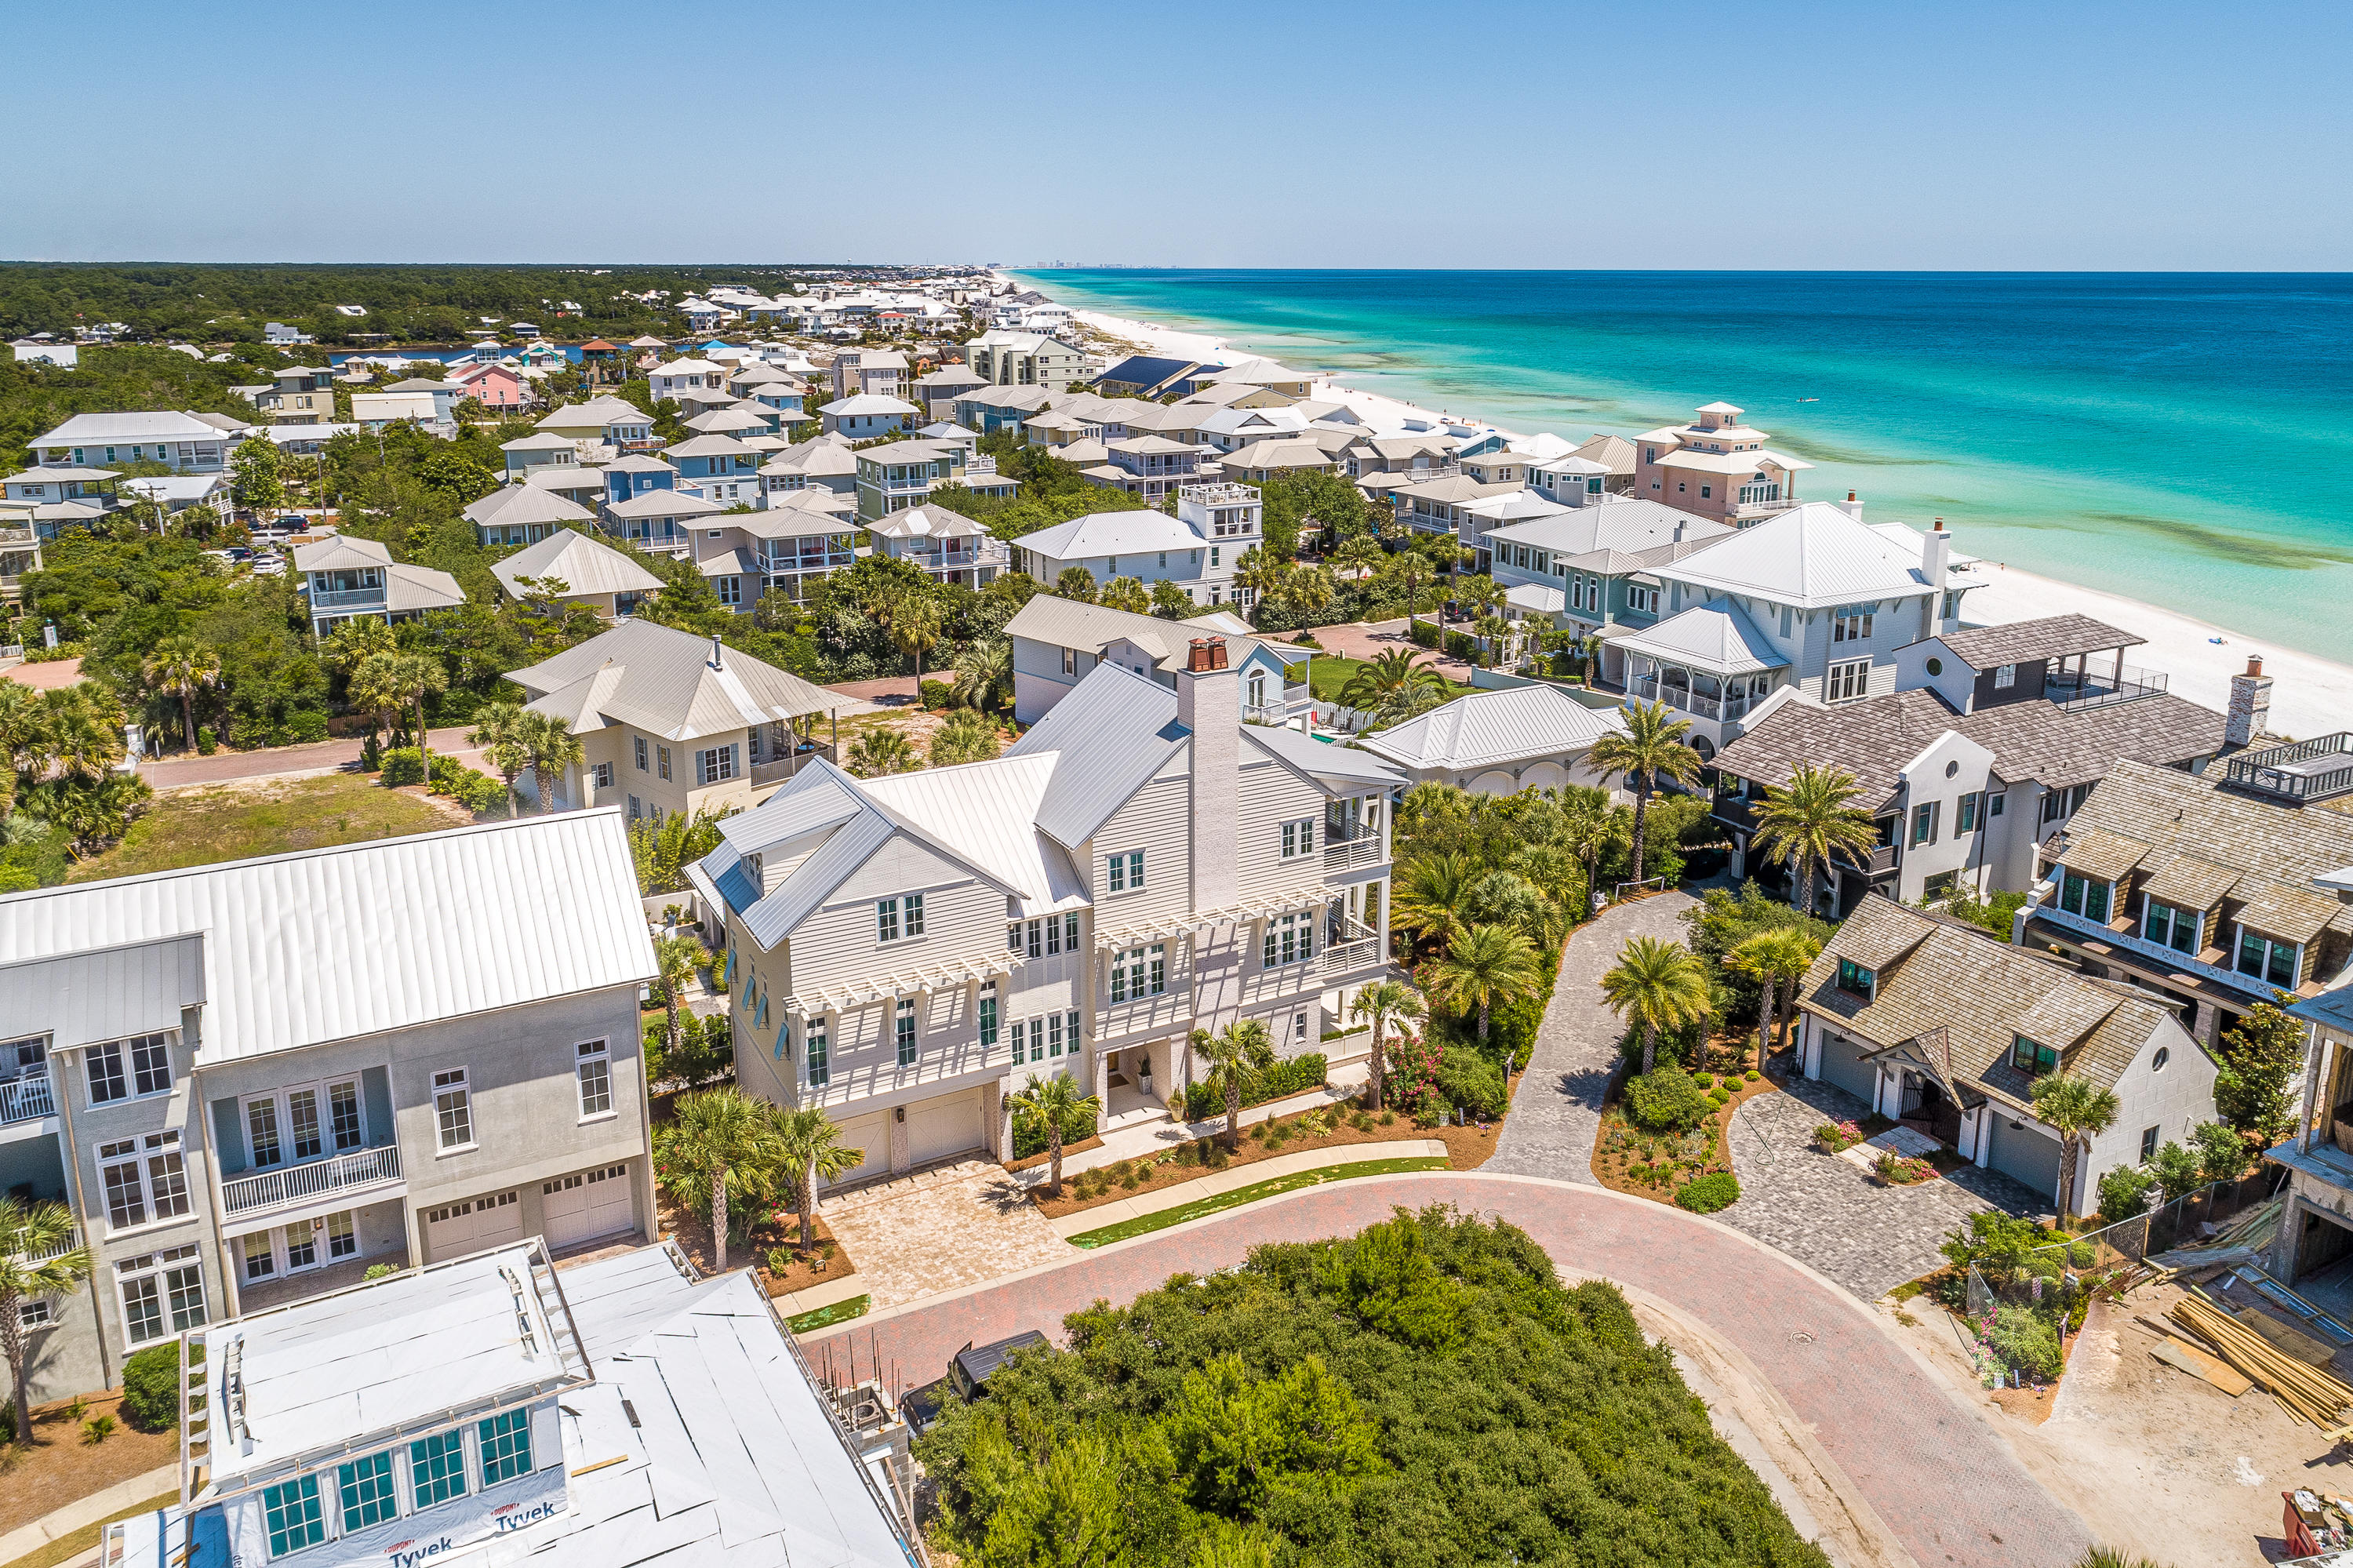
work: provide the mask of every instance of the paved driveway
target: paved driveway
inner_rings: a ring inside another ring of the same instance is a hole
[[[1625,1025],[1602,1000],[1598,984],[1629,938],[1641,935],[1680,941],[1687,929],[1680,916],[1698,901],[1679,890],[1613,906],[1574,932],[1566,948],[1554,994],[1544,1014],[1529,1068],[1519,1085],[1496,1152],[1483,1170],[1592,1184],[1591,1165],[1600,1111]]]
[[[903,1387],[927,1380],[967,1340],[985,1342],[1031,1328],[1054,1333],[1064,1316],[1100,1298],[1124,1303],[1178,1270],[1198,1273],[1240,1263],[1254,1244],[1348,1234],[1386,1217],[1393,1206],[1443,1202],[1503,1218],[1528,1232],[1566,1273],[1608,1277],[1665,1299],[1732,1343],[1768,1378],[1923,1568],[2063,1568],[2090,1544],[2082,1522],[2041,1488],[1992,1428],[1893,1337],[1893,1329],[1843,1291],[1744,1235],[1695,1215],[1606,1191],[1494,1175],[1488,1171],[1365,1179],[1288,1195],[1089,1253],[1019,1277],[844,1326],[866,1358],[896,1367]]]
[[[253,779],[329,772],[356,768],[364,746],[359,738],[340,737],[322,742],[246,751],[221,750],[209,757],[184,751],[142,764],[141,774],[155,790]],[[428,744],[435,754],[454,756],[466,766],[496,774],[483,766],[480,751],[466,741],[471,726],[451,726],[428,731]],[[173,744],[181,738],[176,716],[164,732]]]
[[[819,1212],[856,1264],[857,1273],[878,1308],[958,1289],[1066,1257],[1072,1250],[1032,1204],[1012,1175],[992,1162],[976,1159],[869,1185],[820,1201]]]
[[[1353,623],[1314,628],[1313,633],[1326,653],[1367,661],[1384,652],[1403,650],[1416,653],[1423,662],[1452,680],[1468,683],[1473,666],[1460,659],[1411,642],[1407,634],[1407,622],[1401,619],[1380,623]],[[1420,618],[1426,625],[1433,619],[1427,615]]]
[[[1825,1121],[1861,1120],[1869,1111],[1863,1101],[1833,1086],[1799,1077],[1782,1081],[1783,1092],[1758,1096],[1744,1103],[1730,1120],[1727,1140],[1743,1196],[1716,1218],[1808,1264],[1868,1301],[1943,1263],[1937,1243],[1975,1212],[1991,1208],[2030,1216],[2041,1210],[2032,1192],[2003,1174],[1974,1168],[1910,1187],[1881,1187],[1853,1163],[1814,1150],[1811,1130]]]

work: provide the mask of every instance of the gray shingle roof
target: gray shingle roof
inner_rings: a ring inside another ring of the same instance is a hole
[[[1939,640],[1946,649],[1973,670],[1983,671],[2005,665],[2143,644],[2147,640],[2084,615],[2070,613],[2003,625],[1978,627],[1942,635]]]

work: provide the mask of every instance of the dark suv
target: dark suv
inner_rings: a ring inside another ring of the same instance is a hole
[[[928,1430],[950,1400],[968,1402],[979,1395],[987,1379],[1018,1350],[1049,1342],[1042,1331],[1028,1330],[978,1348],[969,1342],[951,1358],[946,1375],[910,1392],[901,1400],[900,1410],[918,1436]]]

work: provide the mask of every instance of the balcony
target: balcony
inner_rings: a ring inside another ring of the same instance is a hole
[[[1750,501],[1744,498],[1736,503],[1731,514],[1736,523],[1748,522],[1771,516],[1798,506],[1800,503],[1793,495]]]
[[[791,757],[751,764],[750,781],[754,788],[762,788],[786,780],[812,761],[820,758],[828,762],[837,761],[835,749],[830,744],[816,743],[806,746]]]
[[[79,1224],[72,1224],[60,1240],[37,1253],[24,1253],[9,1255],[18,1256],[26,1267],[35,1267],[52,1259],[63,1256],[84,1245]],[[11,1241],[20,1238],[24,1233],[18,1232]]]
[[[2167,673],[2123,665],[2113,673],[2061,671],[2047,677],[2043,695],[2068,710],[2103,706],[2166,693],[2168,680]]]
[[[398,1148],[388,1144],[226,1181],[222,1183],[224,1217],[237,1218],[265,1211],[395,1184],[403,1179]]]
[[[1378,966],[1385,961],[1384,944],[1380,935],[1351,921],[1346,923],[1342,934],[1343,939],[1327,945],[1318,959],[1319,973],[1325,976],[1350,973]]]
[[[1866,858],[1861,860],[1841,852],[1831,856],[1834,865],[1842,869],[1855,871],[1867,877],[1875,877],[1894,870],[1899,863],[1899,851],[1894,843],[1874,845]]]
[[[1356,838],[1335,841],[1328,838],[1324,853],[1324,868],[1327,874],[1345,873],[1385,863],[1388,857],[1388,850],[1382,834],[1377,832],[1366,832]]]
[[[1739,721],[1763,699],[1744,694],[1727,697],[1699,694],[1681,685],[1661,681],[1656,675],[1638,677],[1630,683],[1629,695],[1643,701],[1659,701],[1672,708],[1720,723]]]
[[[2227,784],[2297,805],[2353,791],[2353,736],[2341,732],[2299,743],[2248,751],[2225,760]]]
[[[312,613],[369,609],[381,609],[385,608],[387,601],[386,588],[379,587],[340,590],[312,590],[309,596]]]
[[[39,1119],[56,1114],[55,1098],[49,1076],[43,1071],[0,1081],[0,1126]]]

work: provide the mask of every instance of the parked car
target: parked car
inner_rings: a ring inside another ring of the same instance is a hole
[[[286,562],[282,557],[274,554],[254,556],[250,563],[250,569],[258,575],[269,576],[282,575],[287,571]]]
[[[919,1436],[935,1423],[949,1402],[968,1402],[979,1396],[987,1379],[1018,1350],[1049,1342],[1042,1331],[1028,1330],[978,1348],[969,1342],[950,1359],[946,1375],[911,1392],[901,1400],[901,1413]]]

